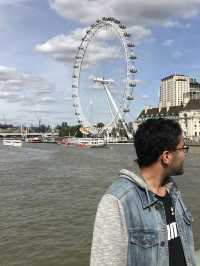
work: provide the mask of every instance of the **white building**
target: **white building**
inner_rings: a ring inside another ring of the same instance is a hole
[[[200,98],[198,99],[190,99],[185,106],[174,106],[159,108],[160,107],[152,108],[146,108],[142,111],[138,117],[136,122],[135,123],[135,131],[136,129],[136,124],[137,126],[141,123],[146,120],[150,118],[157,118],[161,117],[162,118],[173,119],[180,123],[181,126],[183,130],[185,137],[188,137],[190,140],[200,142]]]
[[[177,75],[171,75],[166,77],[161,80],[160,89],[160,101],[159,105],[162,109],[164,107],[175,106],[180,106],[183,102],[183,94],[189,92],[190,90],[190,82],[191,78],[180,74],[175,74]]]
[[[160,102],[158,107],[152,108],[145,107],[138,117],[134,124],[134,128],[136,131],[137,126],[142,122],[150,118],[157,118],[161,117],[164,118],[173,119],[179,122],[184,132],[184,135],[194,141],[200,142],[200,84],[195,79],[181,75],[171,75],[161,80],[160,93]]]
[[[191,99],[179,114],[179,122],[186,136],[191,140],[199,142],[200,140],[200,99]]]

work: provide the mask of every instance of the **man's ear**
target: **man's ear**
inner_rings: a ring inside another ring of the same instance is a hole
[[[164,168],[165,167],[169,167],[167,166],[171,163],[172,157],[172,153],[168,151],[164,151],[160,156],[160,160]]]

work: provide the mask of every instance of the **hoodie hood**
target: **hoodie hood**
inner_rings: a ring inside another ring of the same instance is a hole
[[[141,189],[137,189],[138,192],[140,196],[142,202],[143,208],[149,208],[157,202],[158,200],[155,196],[155,194],[151,191],[149,189],[143,178],[139,175],[138,170],[139,169],[135,169],[135,173],[125,169],[122,169],[120,172],[120,177],[126,178],[127,179],[136,184],[138,188],[143,188]],[[173,190],[174,192],[177,191],[176,186],[171,177],[167,177],[166,180],[165,185],[168,192],[170,192]]]
[[[120,170],[120,174],[119,172],[120,177],[124,177],[135,183],[140,187],[144,189],[147,189],[148,188],[146,183],[145,182],[143,178],[138,175],[137,176],[138,172],[137,174],[126,169],[124,169]]]
[[[128,171],[130,170],[124,169],[120,170],[120,174],[119,172],[120,177],[122,177],[126,178],[135,183],[141,188],[147,190],[149,190],[148,186],[143,178],[141,177],[139,167],[137,164],[138,163],[135,163],[134,168],[134,172]],[[167,177],[164,185],[167,189],[168,193],[169,191],[169,190],[173,188],[177,188],[177,187],[174,181],[171,177]]]

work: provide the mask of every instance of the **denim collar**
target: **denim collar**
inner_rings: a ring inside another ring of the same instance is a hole
[[[136,185],[136,190],[139,195],[140,199],[141,199],[142,205],[144,209],[152,206],[159,200],[156,198],[154,193],[148,189],[147,185],[144,181],[143,178],[128,170],[124,169],[123,168],[120,172],[120,176],[121,178],[125,178],[132,182]],[[175,183],[171,177],[168,177],[165,185],[167,190],[171,197],[173,202],[175,203],[180,192],[178,191]]]

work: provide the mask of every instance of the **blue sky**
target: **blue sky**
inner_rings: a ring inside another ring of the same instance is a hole
[[[38,122],[39,118],[44,123],[54,125],[63,121],[67,121],[71,124],[76,123],[71,98],[71,79],[74,57],[77,48],[86,29],[98,18],[105,16],[110,16],[120,19],[127,27],[132,36],[132,40],[136,43],[135,53],[137,57],[136,64],[138,71],[136,76],[137,84],[134,93],[135,99],[132,103],[131,114],[127,119],[131,120],[137,117],[144,105],[153,106],[157,105],[160,79],[174,73],[179,73],[200,79],[199,44],[200,39],[199,30],[199,22],[200,0],[175,0],[171,2],[164,0],[154,0],[150,1],[138,0],[112,0],[108,1],[102,0],[14,0],[0,0],[0,115],[0,123],[7,121],[7,123],[23,123],[27,125]],[[109,72],[108,77],[116,80],[115,87],[120,86],[116,81],[120,79],[117,74],[120,69],[120,65],[106,62],[107,57],[110,61],[108,52],[109,48],[108,43],[96,44],[96,59],[91,49],[87,51],[91,62],[90,74],[98,74],[94,62],[102,63],[99,58],[103,58],[104,70],[101,74],[105,74],[105,68]],[[103,105],[100,100],[100,94],[98,90],[92,92],[87,88],[83,78],[82,82],[81,99],[83,104],[88,105],[83,107],[88,116],[94,115],[94,109],[99,107],[99,115],[98,120],[104,120],[106,112],[100,112]],[[120,43],[116,44],[120,47]]]

